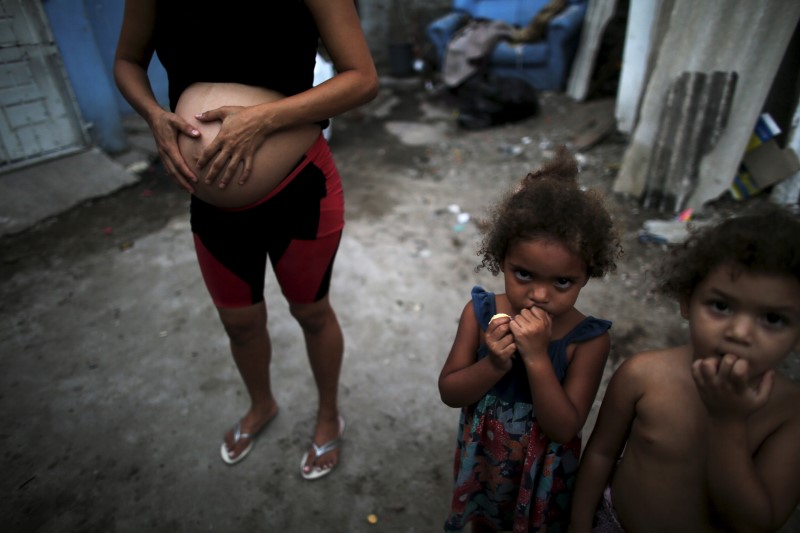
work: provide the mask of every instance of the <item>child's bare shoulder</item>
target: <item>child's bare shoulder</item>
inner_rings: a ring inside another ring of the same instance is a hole
[[[633,376],[638,375],[642,377],[653,375],[663,375],[664,373],[687,372],[690,365],[691,355],[688,345],[663,349],[640,352],[629,358],[620,366],[620,370]]]

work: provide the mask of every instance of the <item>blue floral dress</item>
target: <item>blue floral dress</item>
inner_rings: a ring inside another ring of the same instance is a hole
[[[512,369],[478,402],[461,410],[454,466],[454,490],[450,513],[444,527],[445,531],[461,531],[472,520],[498,530],[512,530],[516,532],[536,532],[546,524],[548,533],[564,531],[568,523],[571,494],[580,457],[581,441],[579,435],[567,443],[552,442],[538,425],[534,412],[527,374],[520,357],[514,357]],[[611,322],[593,317],[587,317],[564,337],[550,342],[548,352],[557,377],[563,383],[568,363],[566,355],[567,345],[592,339],[605,333],[611,326]],[[472,302],[480,327],[485,331],[491,318],[496,312],[495,295],[477,286],[472,289]],[[478,348],[478,360],[489,355],[487,345]]]

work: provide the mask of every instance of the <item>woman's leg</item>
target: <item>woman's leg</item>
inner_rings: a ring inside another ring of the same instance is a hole
[[[310,364],[318,390],[318,410],[313,442],[319,446],[334,439],[339,436],[338,404],[337,400],[339,379],[344,347],[343,335],[335,313],[326,295],[322,300],[308,304],[290,304],[290,312],[298,321],[303,331]],[[339,450],[337,449],[324,454],[315,460],[314,448],[310,448],[307,464],[308,472],[314,464],[321,468],[331,467],[338,462]]]
[[[235,308],[218,308],[219,315],[228,336],[233,357],[249,394],[251,402],[250,408],[241,420],[240,431],[253,436],[266,425],[278,412],[278,406],[272,393],[270,377],[271,344],[267,329],[267,313],[264,301],[250,306]],[[235,459],[252,440],[247,438],[240,438],[238,442],[234,442],[234,428],[225,434],[225,442],[230,459]]]

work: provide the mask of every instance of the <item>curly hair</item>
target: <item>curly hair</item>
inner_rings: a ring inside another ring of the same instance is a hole
[[[577,182],[578,168],[575,160],[564,146],[560,146],[555,157],[538,170],[528,174],[516,189],[507,193],[501,201],[489,210],[489,226],[477,253],[484,257],[476,270],[486,268],[494,275],[498,274],[510,246],[519,241],[542,238],[556,240],[581,257],[587,266],[587,276],[600,277],[616,269],[616,260],[622,253],[617,231],[598,191],[581,189]]]
[[[659,279],[656,291],[667,296],[678,299],[690,297],[697,286],[716,268],[723,265],[732,267],[735,273],[740,272],[791,276],[800,281],[800,218],[787,208],[772,204],[765,204],[749,208],[744,214],[726,219],[716,224],[695,228],[688,239],[681,245],[673,249],[658,271]]]

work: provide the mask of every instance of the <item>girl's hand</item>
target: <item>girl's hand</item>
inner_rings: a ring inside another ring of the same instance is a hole
[[[487,329],[485,337],[485,341],[488,348],[490,361],[499,369],[506,371],[510,370],[512,366],[512,359],[516,350],[516,346],[513,335],[511,334],[509,326],[510,319],[505,317],[492,320]]]
[[[270,129],[266,121],[254,107],[224,106],[195,116],[202,122],[222,121],[221,128],[215,138],[206,148],[198,161],[198,167],[202,168],[209,164],[204,180],[206,184],[211,184],[218,180],[218,188],[224,189],[242,166],[242,171],[238,180],[239,185],[245,184],[251,173],[255,153],[270,133]]]
[[[536,307],[529,309],[523,309],[511,322],[511,330],[518,350],[524,361],[528,362],[542,356],[549,361],[547,351],[552,329],[552,321],[550,315],[545,311]]]
[[[727,354],[721,358],[708,358],[695,361],[692,366],[692,374],[702,400],[711,416],[717,418],[744,418],[764,405],[770,396],[774,382],[774,371],[770,370],[764,373],[760,379],[752,380],[750,376],[750,367],[749,362],[732,354]]]
[[[159,156],[169,176],[173,178],[179,186],[190,193],[195,192],[192,184],[199,180],[186,163],[178,147],[177,140],[179,133],[195,138],[200,137],[200,132],[176,114],[164,111],[152,120],[150,127],[155,140]]]

